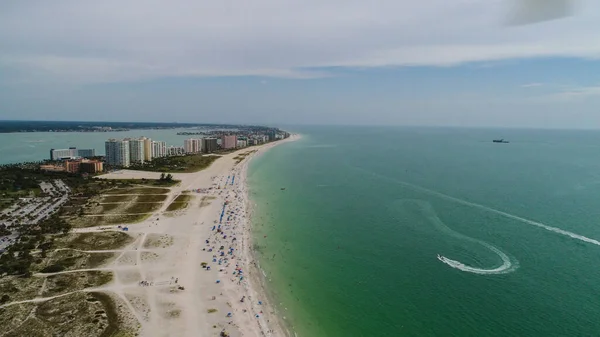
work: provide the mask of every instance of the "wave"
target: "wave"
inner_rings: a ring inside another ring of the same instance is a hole
[[[484,241],[470,237],[461,233],[455,231],[448,227],[438,216],[433,207],[429,202],[420,200],[411,200],[411,202],[416,203],[424,213],[428,220],[433,223],[436,228],[442,232],[458,239],[478,244],[486,248],[496,254],[501,259],[501,264],[492,268],[482,268],[470,266],[442,255],[437,256],[438,260],[453,268],[463,271],[482,275],[503,274],[509,273],[515,271],[519,265],[517,260],[513,258],[514,263],[509,256],[496,247]]]
[[[432,195],[467,206],[479,209],[505,217],[514,220],[534,226],[544,229],[548,231],[588,243],[600,246],[600,241],[591,238],[542,223],[512,214],[486,206],[455,197],[436,191],[406,182],[385,176],[357,167],[355,168],[368,173],[379,178],[391,181],[404,186]]]

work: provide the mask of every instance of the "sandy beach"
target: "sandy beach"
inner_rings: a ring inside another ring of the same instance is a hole
[[[249,161],[271,148],[285,142],[296,140],[299,136],[293,136],[285,140],[239,151],[224,156],[216,161],[208,168],[198,173],[174,174],[174,178],[182,183],[172,188],[162,208],[145,221],[127,226],[127,232],[136,239],[130,246],[122,248],[117,259],[103,268],[114,272],[114,281],[106,287],[120,306],[121,315],[125,324],[139,330],[141,336],[155,337],[174,336],[182,337],[219,336],[224,332],[229,336],[286,336],[287,334],[262,290],[261,277],[253,259],[249,203],[246,182],[246,174]],[[158,178],[160,173],[123,170],[100,176],[105,179]],[[185,209],[172,212],[166,212],[169,203],[182,194],[194,196]],[[76,230],[82,232],[119,230],[123,228],[102,226]],[[257,150],[238,163],[233,157],[253,150]]]

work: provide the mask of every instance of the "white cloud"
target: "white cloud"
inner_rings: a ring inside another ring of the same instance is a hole
[[[553,56],[595,58],[600,57],[600,46],[597,42],[600,29],[600,2],[592,0],[581,0],[582,9],[576,17],[517,27],[507,27],[502,24],[509,9],[505,0],[429,0],[419,1],[397,0],[366,1],[362,0],[268,0],[238,1],[174,0],[170,1],[144,0],[87,2],[74,0],[28,1],[7,0],[0,2],[0,74],[10,74],[3,81],[50,82],[96,82],[129,81],[175,76],[263,76],[297,78],[327,77],[326,71],[306,70],[324,67],[368,67],[425,65],[451,66],[468,62],[492,62],[510,59]]]
[[[600,86],[583,86],[581,87],[575,87],[567,88],[553,95],[553,97],[559,100],[565,100],[570,101],[574,100],[587,98],[589,97],[600,96]]]

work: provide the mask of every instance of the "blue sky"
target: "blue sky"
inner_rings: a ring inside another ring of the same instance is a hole
[[[590,0],[580,0],[573,16],[522,25],[509,25],[512,0],[425,0],[421,1],[295,0],[286,1],[260,0],[245,3],[231,0],[216,2],[176,0],[170,2],[133,0],[126,2],[110,0],[99,3],[64,0],[49,2],[8,0],[0,3],[0,114],[3,119],[30,119],[209,122],[291,124],[364,124],[592,128],[600,128],[600,4]]]

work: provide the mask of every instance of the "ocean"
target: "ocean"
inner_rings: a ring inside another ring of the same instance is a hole
[[[385,127],[341,127],[299,127],[292,130],[303,135],[301,140],[277,146],[251,162],[248,179],[253,207],[254,247],[266,276],[269,294],[286,323],[300,336],[600,336],[600,268],[600,225],[600,131],[582,131]],[[510,144],[491,143],[494,138],[506,138]]]

